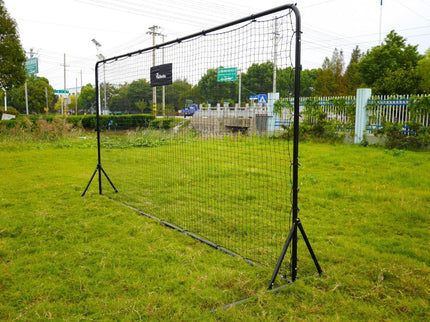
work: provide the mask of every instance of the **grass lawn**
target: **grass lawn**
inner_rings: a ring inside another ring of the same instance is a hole
[[[367,147],[305,143],[300,146],[300,216],[324,273],[315,278],[306,251],[301,244],[299,251],[299,281],[276,292],[266,292],[273,268],[251,266],[241,259],[229,256],[134,212],[113,200],[108,186],[104,184],[106,195],[98,195],[95,181],[84,198],[80,196],[97,164],[94,141],[73,138],[49,143],[0,140],[0,320],[68,319],[125,320],[291,320],[404,320],[421,321],[430,320],[430,153],[392,150]],[[248,301],[222,310],[225,305],[249,297]]]

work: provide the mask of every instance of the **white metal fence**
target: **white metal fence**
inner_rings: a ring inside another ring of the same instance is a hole
[[[368,127],[369,131],[371,132],[381,127],[384,121],[395,123],[403,124],[406,131],[407,129],[407,123],[413,120],[411,114],[409,107],[411,98],[410,94],[405,96],[372,96],[368,103],[368,114],[369,118]],[[323,97],[313,98],[322,108],[328,120],[337,120],[344,124],[354,121],[349,119],[348,114],[345,108],[347,106],[355,109],[356,96],[347,96],[343,97]],[[426,128],[430,125],[430,113],[418,113],[416,121]],[[305,104],[309,98],[301,98],[300,107],[302,113],[305,109]],[[288,111],[284,110],[283,115],[283,120],[289,120],[289,115]],[[429,95],[417,95],[418,98],[429,97]]]
[[[407,123],[413,120],[410,110],[410,106],[411,96],[407,95],[405,96],[372,96],[368,101],[368,123],[367,128],[370,133],[381,128],[384,121],[402,124],[405,132],[409,131]],[[310,104],[311,101],[321,107],[327,120],[337,120],[344,127],[353,127],[354,123],[356,100],[356,96],[345,96],[341,97],[323,97],[301,98],[300,103],[301,121],[309,116],[306,115],[306,104]],[[222,107],[219,103],[217,107],[201,107],[194,115],[194,117],[201,118],[254,118],[258,115],[265,115],[272,116],[273,113],[268,112],[267,105],[258,105],[242,107],[236,106],[232,107],[225,103]],[[292,109],[284,108],[281,115],[273,115],[275,128],[292,125]],[[430,123],[430,113],[419,112],[415,121],[427,128]],[[417,98],[430,97],[430,95],[418,95]],[[294,102],[290,100],[290,105],[293,106]]]

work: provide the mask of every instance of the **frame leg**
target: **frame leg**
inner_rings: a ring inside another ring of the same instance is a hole
[[[116,194],[117,192],[118,194],[118,191],[112,182],[107,174],[103,168],[103,167],[100,166],[100,168],[108,181],[114,190]]]
[[[99,186],[100,184],[99,191],[101,195],[101,178],[100,173],[103,173],[106,178],[116,193],[118,193],[118,191],[109,177],[106,172],[100,164],[98,164],[89,181],[84,191],[81,196],[83,196],[85,195],[87,191],[97,172],[99,172]]]
[[[314,253],[310,243],[305,232],[300,220],[298,220],[298,224],[297,224],[300,231],[306,244],[310,254],[313,260],[318,272],[321,276],[322,272],[322,270]]]
[[[299,229],[305,242],[311,256],[313,260],[317,270],[320,275],[322,274],[322,270],[320,266],[306,234],[300,220],[301,219],[297,219],[293,224],[286,241],[283,249],[279,258],[275,269],[272,276],[268,289],[271,290],[273,286],[280,269],[288,248],[294,237],[297,233],[297,228]],[[292,282],[294,282],[296,278],[296,274],[292,274]],[[297,258],[292,258],[292,262],[297,262]]]
[[[84,196],[86,193],[91,183],[94,178],[94,177],[99,169],[99,165],[97,165],[97,166],[88,183],[84,191],[81,196]]]
[[[283,249],[279,258],[275,269],[272,276],[268,289],[271,290],[274,284],[276,278],[278,274],[285,256],[290,243],[291,243],[294,233],[297,229],[296,223],[294,222],[292,227],[290,231]]]

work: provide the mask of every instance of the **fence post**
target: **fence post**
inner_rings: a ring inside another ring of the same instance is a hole
[[[360,144],[363,139],[363,134],[366,130],[368,118],[366,107],[367,103],[371,96],[371,89],[367,88],[357,89],[356,102],[356,114],[355,125],[354,144]]]
[[[275,121],[278,116],[279,115],[275,115],[274,110],[274,105],[276,101],[280,99],[280,94],[278,93],[268,93],[267,112],[267,117],[268,115],[267,122],[267,129],[268,133],[273,133],[275,129]]]

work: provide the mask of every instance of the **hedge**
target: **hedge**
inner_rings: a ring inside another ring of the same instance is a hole
[[[9,120],[0,120],[0,128],[3,125],[5,125],[5,129],[7,129],[7,130],[15,128],[15,127],[17,123],[17,119],[13,119]]]
[[[170,118],[158,118],[160,119],[155,119],[150,121],[149,127],[153,129],[168,129],[172,128],[174,123],[174,119]]]
[[[141,127],[142,128],[148,128],[151,121],[155,119],[155,116],[147,114],[134,114],[132,115],[100,115],[100,130],[122,130]],[[88,115],[81,118],[82,120],[82,126],[87,129],[91,129],[96,130],[97,120],[96,115]],[[73,118],[71,121],[76,122]]]
[[[130,115],[100,115],[100,130],[104,131],[107,130],[124,130],[134,128],[144,128],[169,129],[173,127],[178,123],[176,119],[167,118],[157,119],[153,115],[145,114],[134,114]],[[97,123],[97,119],[96,115],[83,115],[81,116],[71,116],[65,117],[66,121],[76,126],[81,122],[84,129],[89,129],[96,130]],[[31,115],[26,117],[35,125],[38,119],[43,119],[50,123],[59,116],[53,115]],[[17,121],[15,119],[8,121],[0,121],[1,124],[5,124],[7,128],[13,128]]]

